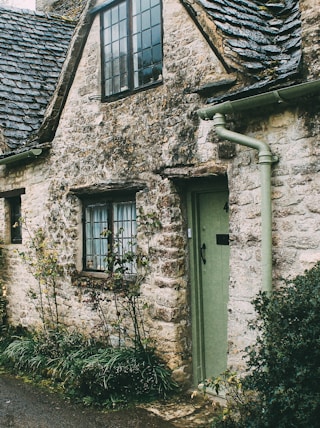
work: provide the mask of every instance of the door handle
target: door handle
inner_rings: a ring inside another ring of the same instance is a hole
[[[203,263],[204,264],[206,264],[205,252],[206,248],[206,244],[204,242],[200,248],[200,256]]]

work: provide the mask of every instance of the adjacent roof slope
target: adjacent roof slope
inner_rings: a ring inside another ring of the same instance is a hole
[[[43,120],[46,108],[55,90],[56,86],[73,32],[75,27],[73,23],[41,13],[27,10],[13,9],[0,7],[0,131],[3,139],[1,147],[2,151],[11,151],[26,143],[39,128]]]
[[[182,0],[191,15],[196,20],[207,38],[211,41],[217,52],[224,61],[228,71],[237,71],[241,76],[247,89],[258,90],[272,85],[283,84],[286,80],[296,77],[300,71],[301,59],[301,25],[299,5],[299,0]]]

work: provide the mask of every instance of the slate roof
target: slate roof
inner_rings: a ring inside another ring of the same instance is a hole
[[[12,151],[24,145],[38,130],[43,120],[46,108],[54,92],[75,26],[74,24],[65,20],[42,13],[27,10],[15,9],[0,7],[0,135],[0,151]]]
[[[217,102],[252,95],[274,87],[297,83],[301,66],[301,25],[299,7],[299,0],[181,0],[196,23],[230,74],[230,78],[208,84],[203,92],[210,97],[207,102]],[[57,87],[58,78],[75,28],[74,23],[42,13],[0,7],[0,156],[7,156],[15,151],[33,144],[44,118],[45,110]],[[85,32],[90,30],[90,21],[84,13],[82,25]],[[70,76],[76,65],[76,60],[71,57],[68,63]],[[81,0],[81,5],[87,4],[87,11],[95,2],[91,0]],[[51,122],[44,126],[50,135]],[[79,40],[84,38],[79,28]],[[198,88],[198,93],[204,88]]]
[[[221,46],[219,52],[230,69],[240,73],[244,79],[246,88],[245,92],[256,92],[267,87],[279,85],[296,77],[300,71],[302,53],[301,44],[301,25],[299,5],[299,0],[181,0],[187,7],[194,19],[201,23],[201,14],[194,4],[201,6],[217,32],[221,37]],[[220,98],[231,98],[230,94]],[[206,32],[205,26],[201,29]],[[212,43],[217,45],[217,40]]]

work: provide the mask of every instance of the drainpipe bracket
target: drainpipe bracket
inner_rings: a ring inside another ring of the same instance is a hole
[[[259,164],[273,164],[278,162],[279,160],[278,156],[276,155],[274,155],[268,151],[260,151],[258,157],[259,155]]]

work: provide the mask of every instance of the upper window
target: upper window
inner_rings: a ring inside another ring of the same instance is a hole
[[[136,242],[136,206],[133,200],[111,201],[102,199],[84,201],[84,269],[91,271],[120,271],[124,274],[134,274],[136,270],[135,262]]]
[[[116,96],[144,88],[162,81],[162,35],[161,0],[126,0],[124,1],[114,1],[101,12],[102,50],[103,65],[102,69],[103,87],[103,98]]]

